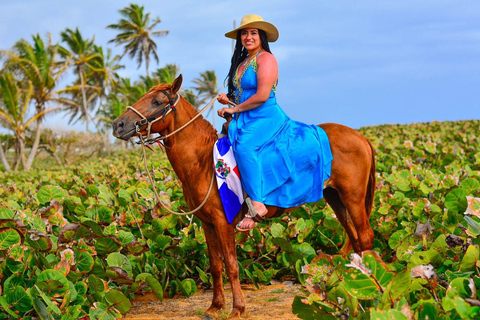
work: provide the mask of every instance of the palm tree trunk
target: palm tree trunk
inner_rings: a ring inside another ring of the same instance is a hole
[[[82,67],[79,71],[79,73],[81,81],[81,87],[83,103],[83,111],[86,117],[85,122],[86,120],[86,131],[89,132],[89,116],[87,108],[87,102],[85,90],[85,82],[83,73],[83,69]]]
[[[25,163],[24,146],[23,141],[21,136],[17,135],[16,136],[16,157],[13,171],[18,171],[18,169],[20,166],[21,163],[24,169],[25,167]]]
[[[146,76],[149,77],[148,66],[149,68],[149,60],[147,55],[146,58]]]
[[[41,122],[40,118],[36,120],[37,124],[36,131],[35,139],[30,152],[27,160],[24,167],[24,170],[30,170],[36,155],[40,141],[41,131]]]
[[[10,167],[10,166],[6,158],[5,152],[4,152],[2,144],[0,142],[0,157],[5,170],[7,172],[11,170]]]

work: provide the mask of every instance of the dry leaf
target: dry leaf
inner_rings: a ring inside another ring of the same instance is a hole
[[[432,265],[428,264],[430,265],[420,265],[415,267],[411,269],[411,277],[414,278],[419,277],[425,279],[430,279],[436,276],[436,274]]]

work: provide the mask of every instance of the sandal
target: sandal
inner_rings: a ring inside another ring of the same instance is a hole
[[[266,209],[263,213],[262,215],[261,215],[257,213],[257,214],[253,216],[248,211],[244,218],[237,224],[236,229],[240,232],[248,232],[254,228],[256,226],[257,222],[261,222],[265,220],[265,216],[268,212],[268,209]],[[245,218],[249,218],[253,220],[255,223],[249,228],[240,228],[240,227],[245,219]]]

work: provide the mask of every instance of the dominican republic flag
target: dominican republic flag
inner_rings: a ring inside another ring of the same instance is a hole
[[[226,216],[229,223],[232,223],[234,218],[239,211],[244,201],[243,196],[243,190],[241,185],[240,176],[230,141],[227,136],[217,140],[213,152],[214,166],[219,192]]]

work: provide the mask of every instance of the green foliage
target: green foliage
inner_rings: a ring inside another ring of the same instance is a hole
[[[478,316],[479,261],[480,211],[479,201],[480,167],[478,132],[479,121],[364,128],[362,132],[371,139],[377,151],[377,188],[371,221],[375,234],[374,252],[352,259],[340,257],[338,253],[346,238],[344,230],[324,200],[298,208],[287,216],[262,222],[248,235],[239,232],[236,236],[240,280],[258,285],[268,284],[274,279],[296,278],[305,287],[304,297],[296,297],[292,306],[295,314],[304,319],[333,319],[340,318],[387,319],[417,318],[444,319],[455,318],[472,319]],[[205,235],[198,218],[172,215],[162,209],[154,209],[155,202],[150,185],[141,173],[139,152],[86,161],[70,167],[0,175],[0,265],[1,279],[0,312],[10,318],[34,316],[44,319],[116,319],[130,309],[130,301],[135,294],[153,292],[160,300],[177,295],[193,296],[200,285],[207,287],[212,285]],[[181,186],[165,156],[157,151],[150,154],[150,163],[154,168],[154,176],[162,198],[169,201],[175,210],[187,209]]]
[[[375,233],[374,251],[360,256],[354,255],[347,259],[334,255],[322,255],[316,258],[302,270],[305,275],[305,296],[296,298],[293,305],[293,312],[303,319],[310,319],[317,314],[319,318],[404,319],[474,319],[480,316],[480,297],[477,292],[480,285],[479,257],[480,231],[480,192],[479,129],[480,121],[465,121],[406,125],[392,125],[364,128],[360,131],[369,138],[376,149],[377,183],[374,208],[370,220]]]

